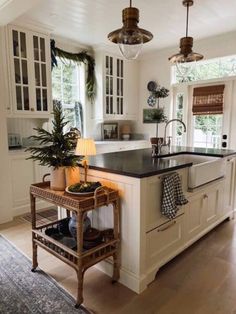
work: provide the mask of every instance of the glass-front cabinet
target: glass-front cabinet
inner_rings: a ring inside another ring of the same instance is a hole
[[[11,112],[14,114],[25,114],[38,116],[41,115],[49,114],[51,110],[50,106],[50,67],[49,38],[45,35],[35,33],[18,28],[19,27],[9,26],[9,47],[10,53],[9,55],[10,71],[12,78],[11,80],[12,84],[10,92],[11,96],[12,104]]]
[[[105,111],[106,115],[124,115],[124,61],[118,58],[111,56],[106,55],[105,58]]]

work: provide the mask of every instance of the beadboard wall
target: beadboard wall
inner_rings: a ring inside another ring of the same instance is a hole
[[[37,127],[42,127],[42,126],[46,128],[48,120],[44,119],[40,119],[20,118],[8,118],[7,121],[7,126],[8,134],[11,133],[13,133],[20,134],[21,138],[25,138],[35,134],[35,132],[33,129]]]

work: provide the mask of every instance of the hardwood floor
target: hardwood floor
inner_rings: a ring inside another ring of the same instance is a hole
[[[139,296],[127,288],[120,284],[112,285],[109,277],[94,268],[89,269],[85,274],[84,293],[84,305],[99,314],[196,314],[236,314],[236,234],[235,221],[231,220],[223,223],[180,255],[163,267],[158,273],[155,281]],[[76,291],[76,278],[74,270],[65,264],[43,250],[39,249],[39,266],[67,290],[75,297]],[[10,241],[27,256],[31,257],[31,239],[30,224],[17,219],[10,223],[0,226],[0,233]]]

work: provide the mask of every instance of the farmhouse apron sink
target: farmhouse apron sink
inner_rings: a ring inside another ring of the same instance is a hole
[[[193,164],[189,167],[188,176],[188,187],[191,189],[195,188],[217,179],[225,176],[226,172],[226,159],[224,158],[207,156],[188,154],[181,154],[179,155],[164,157],[161,159],[166,159],[179,161]]]

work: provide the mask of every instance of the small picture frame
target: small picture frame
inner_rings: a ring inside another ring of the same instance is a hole
[[[119,136],[118,127],[118,123],[114,122],[115,123],[110,122],[112,123],[103,123],[102,126],[102,138],[104,141],[107,140],[118,140],[118,134]]]

